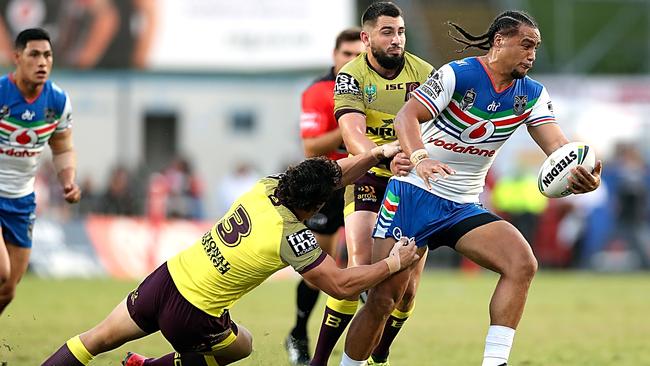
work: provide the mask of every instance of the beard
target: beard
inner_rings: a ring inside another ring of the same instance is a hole
[[[371,48],[372,54],[380,65],[385,69],[392,70],[396,69],[402,65],[404,61],[404,52],[402,52],[398,55],[390,55],[386,52],[380,49]]]
[[[510,76],[514,79],[521,79],[525,77],[527,73],[525,72],[521,72],[516,69],[514,69],[510,74]]]

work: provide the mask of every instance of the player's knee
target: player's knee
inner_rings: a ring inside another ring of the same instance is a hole
[[[6,284],[9,280],[10,277],[10,273],[9,268],[3,269],[5,268],[0,268],[0,286],[2,286]]]
[[[4,304],[5,305],[12,301],[14,299],[16,292],[16,286],[7,280],[0,289],[0,304]]]
[[[374,314],[378,317],[387,317],[394,310],[396,303],[395,299],[389,294],[374,291],[369,297],[368,301],[365,306]]]
[[[531,281],[536,273],[538,268],[538,263],[535,257],[531,254],[526,256],[515,262],[513,274],[515,277],[523,281]]]
[[[408,309],[412,308],[413,302],[414,304],[416,294],[416,290],[415,286],[408,286],[402,298],[399,303],[398,308],[399,309]]]

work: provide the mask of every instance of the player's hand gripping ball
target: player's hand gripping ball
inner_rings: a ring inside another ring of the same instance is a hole
[[[540,169],[538,176],[538,188],[543,195],[550,198],[555,198],[564,197],[573,193],[568,187],[572,169],[578,166],[582,166],[589,172],[593,172],[596,161],[594,150],[587,144],[580,142],[571,142],[561,147],[555,151],[545,160]]]

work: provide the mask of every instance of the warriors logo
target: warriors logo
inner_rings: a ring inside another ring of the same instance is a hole
[[[513,110],[514,114],[518,116],[523,114],[526,108],[526,107],[528,100],[527,95],[518,95],[514,97],[514,99]]]

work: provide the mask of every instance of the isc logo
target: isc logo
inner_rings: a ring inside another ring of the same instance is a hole
[[[385,90],[404,90],[404,83],[399,83],[395,84],[387,84],[385,88]]]

